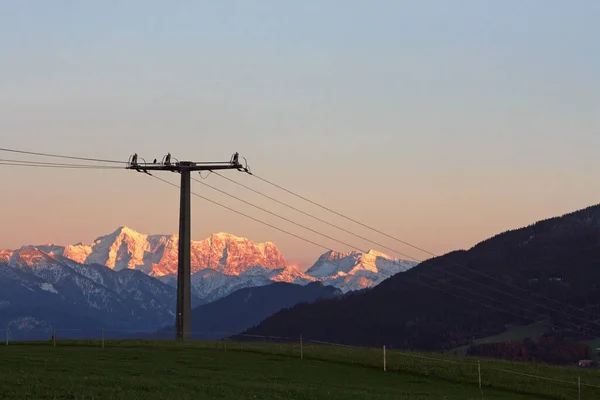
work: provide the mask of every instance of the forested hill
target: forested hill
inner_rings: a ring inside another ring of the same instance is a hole
[[[203,338],[203,332],[213,333],[204,338],[209,339],[216,339],[215,333],[237,334],[259,323],[266,318],[279,310],[289,307],[302,302],[310,302],[320,299],[332,298],[338,296],[342,296],[342,291],[331,286],[326,286],[319,282],[312,282],[304,286],[283,282],[278,282],[260,287],[244,288],[214,302],[195,308],[192,312],[192,338]]]
[[[566,329],[566,334],[578,339],[589,336],[600,336],[600,325],[594,324],[591,312],[600,316],[600,204],[564,216],[545,220],[524,228],[503,233],[480,243],[467,251],[457,251],[426,261],[406,272],[395,275],[369,291],[350,295],[340,299],[331,299],[308,304],[301,304],[287,310],[282,310],[247,332],[253,334],[291,336],[302,334],[307,338],[357,345],[386,345],[395,347],[443,350],[467,344],[474,337],[483,337],[502,332],[508,324],[523,324],[544,320],[557,327]]]

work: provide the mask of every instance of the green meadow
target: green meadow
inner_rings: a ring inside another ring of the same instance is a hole
[[[196,342],[186,343],[139,341],[106,341],[104,347],[98,341],[59,341],[55,347],[50,342],[14,343],[0,347],[0,399],[447,399],[576,399],[578,394],[577,379],[582,379],[582,399],[600,399],[600,373],[593,370],[464,358],[439,355],[386,351],[386,371],[383,370],[383,350],[312,345],[300,348],[300,344],[212,342]],[[479,370],[483,386],[479,389]]]

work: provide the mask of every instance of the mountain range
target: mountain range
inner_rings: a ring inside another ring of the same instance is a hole
[[[58,325],[63,329],[91,329],[103,327],[111,327],[115,329],[153,329],[158,325],[169,323],[174,317],[174,309],[176,302],[176,289],[138,271],[128,270],[115,271],[99,264],[83,265],[58,255],[51,255],[53,248],[26,246],[15,252],[0,251],[0,323],[11,329],[47,330],[50,325]],[[196,305],[203,304],[198,298],[192,302]]]
[[[0,250],[0,286],[8,289],[0,291],[0,323],[13,326],[45,329],[60,322],[62,326],[111,327],[115,329],[150,330],[171,324],[174,318],[178,237],[174,235],[144,235],[126,227],[120,227],[115,232],[98,238],[90,245],[79,244],[64,246],[49,244],[34,246],[28,245],[16,250]],[[306,285],[312,282],[319,282],[346,292],[373,287],[396,273],[406,271],[417,263],[395,259],[374,251],[341,253],[331,251],[323,255],[306,273],[293,266],[288,266],[274,243],[257,243],[225,233],[217,233],[204,240],[192,243],[192,305],[196,306],[217,300],[245,288],[265,286],[278,282]],[[86,322],[78,322],[82,317]]]
[[[282,310],[247,331],[247,335],[296,336],[300,334],[313,339],[353,345],[379,346],[383,344],[393,347],[445,351],[461,346],[469,346],[473,340],[503,333],[511,327],[541,322],[551,331],[561,331],[569,340],[582,341],[600,337],[600,213],[600,204],[564,216],[548,219],[523,228],[502,233],[480,243],[466,251],[456,251],[424,261],[416,267],[388,279],[372,289],[334,299],[327,299]]]
[[[193,241],[191,247],[192,292],[198,298],[210,302],[242,288],[266,285],[276,281],[301,284],[317,281],[336,287],[346,292],[372,287],[393,275],[413,267],[415,262],[401,260],[373,251],[366,253],[355,252],[341,253],[330,251],[322,255],[306,273],[293,266],[288,266],[278,248],[272,242],[258,243],[226,233],[217,233],[201,241]],[[25,249],[36,248],[50,259],[67,260],[86,265],[103,265],[115,271],[136,270],[175,287],[176,283],[178,235],[148,235],[139,233],[127,227],[121,227],[112,233],[98,238],[90,245],[81,244],[62,246],[50,244],[39,246],[26,246],[16,251],[0,250],[0,261],[19,256]]]

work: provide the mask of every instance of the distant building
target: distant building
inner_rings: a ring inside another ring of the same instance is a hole
[[[581,360],[578,362],[578,366],[583,368],[592,367],[593,367],[595,363],[594,362],[593,360]]]

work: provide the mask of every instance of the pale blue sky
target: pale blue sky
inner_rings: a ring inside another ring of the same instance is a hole
[[[0,146],[124,160],[134,151],[149,159],[171,152],[178,159],[227,160],[235,150],[247,157],[254,172],[437,253],[468,246],[495,233],[600,201],[600,174],[597,162],[600,142],[600,2],[594,1],[177,1],[6,1],[0,3]],[[130,171],[29,170],[2,166],[0,170],[2,193],[0,249],[28,243],[90,241],[122,224],[147,233],[177,232],[177,190]],[[278,243],[287,259],[307,264],[323,251],[195,199],[193,213],[193,237],[200,240],[216,230]],[[228,175],[274,195],[280,194],[234,171]],[[246,197],[246,193],[212,176],[207,182]],[[227,198],[224,203],[262,218],[260,213]],[[220,201],[223,196],[197,186],[196,190]],[[319,238],[281,222],[281,226],[315,239]],[[324,229],[346,241],[353,238]],[[250,194],[248,200],[269,204]],[[324,239],[325,246],[344,248]],[[355,240],[360,248],[375,247]]]

